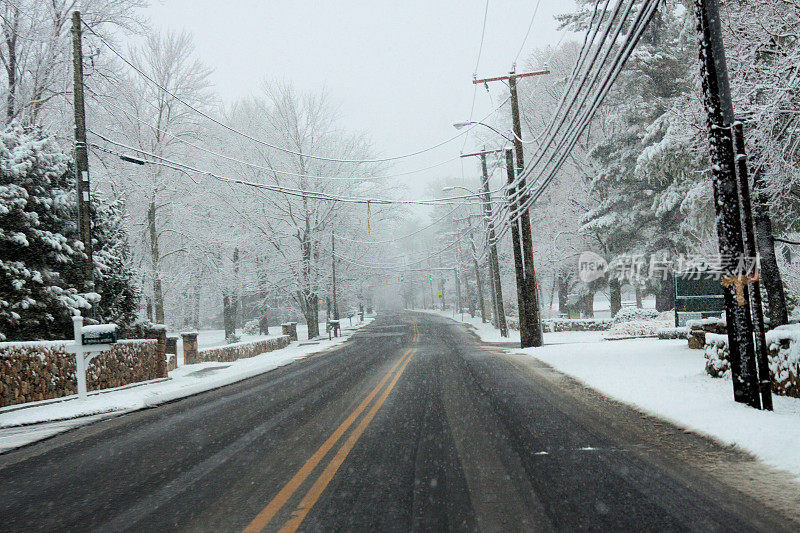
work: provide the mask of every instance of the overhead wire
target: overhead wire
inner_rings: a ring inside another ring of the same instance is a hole
[[[208,154],[228,160],[254,169],[276,174],[312,179],[339,181],[375,181],[404,176],[430,170],[448,164],[460,158],[456,156],[423,168],[403,172],[360,177],[346,176],[330,176],[298,173],[260,165],[245,161],[207,148],[191,142],[177,135],[153,125],[138,117],[134,116],[122,107],[110,103],[106,104],[101,100],[102,96],[86,86],[88,92],[97,97],[97,103],[110,114],[114,115],[107,106],[111,106],[138,123],[171,138],[180,143]],[[492,111],[496,112],[499,108]]]
[[[443,146],[464,135],[477,125],[473,125],[450,137],[431,146],[401,155],[380,158],[362,159],[337,158],[305,153],[280,146],[263,140],[241,131],[213,117],[204,111],[194,106],[159,83],[128,59],[89,26],[84,21],[83,25],[109,49],[116,56],[145,79],[186,107],[209,121],[230,132],[254,142],[288,154],[318,160],[343,163],[377,163],[395,161],[423,154]]]
[[[628,58],[632,53],[658,6],[658,0],[647,0],[643,4],[630,29],[620,53],[615,59],[611,68],[588,108],[579,119],[572,122],[560,142],[545,163],[540,176],[548,175],[535,194],[528,198],[524,204],[518,208],[522,211],[529,208],[549,184],[584,131],[589,124],[624,67]],[[547,168],[557,156],[557,162],[548,173]],[[585,102],[586,98],[583,98],[581,105]]]
[[[537,0],[531,19],[524,37],[519,49],[514,59],[513,63],[515,66],[524,48],[526,42],[528,38],[538,11],[541,1],[542,0]]]
[[[578,105],[578,111],[572,113],[578,94],[593,70],[600,52],[608,36],[623,2],[620,0],[615,7],[614,13],[606,25],[605,31],[585,72],[582,76],[583,80],[566,107],[562,105],[566,100],[575,79],[583,68],[587,55],[581,54],[576,62],[570,84],[562,97],[559,110],[551,121],[546,148],[540,147],[537,151],[537,157],[529,162],[525,169],[509,184],[509,188],[517,187],[523,179],[528,178],[546,155],[545,149],[551,146],[568,117],[573,116],[566,131],[561,137],[534,181],[527,181],[524,190],[514,191],[510,194],[509,205],[515,204],[518,197],[529,192],[533,187],[537,187],[536,192],[527,198],[522,205],[511,208],[504,206],[495,214],[495,225],[501,228],[495,237],[498,241],[509,229],[508,224],[498,225],[500,219],[507,218],[508,222],[512,223],[537,200],[552,181],[574,145],[583,133],[618,76],[658,7],[658,0],[649,0],[643,3],[625,38],[624,43],[618,50],[599,87],[595,92],[599,75],[607,61],[610,51],[615,45],[622,27],[629,15],[633,4],[629,4],[618,24],[613,38],[589,84],[589,88],[583,95]],[[597,33],[591,33],[591,23],[583,44],[589,43],[591,48]],[[583,107],[590,94],[595,94],[589,107]],[[561,116],[556,126],[552,127],[560,112]],[[555,158],[556,164],[546,171]],[[603,17],[602,15],[596,29],[600,27]],[[608,0],[603,10],[607,11]],[[598,1],[595,7],[595,18]]]
[[[352,197],[335,195],[319,191],[312,191],[283,186],[260,183],[223,176],[207,170],[199,169],[185,163],[179,162],[145,150],[127,145],[111,139],[88,128],[87,133],[115,146],[156,159],[174,168],[178,168],[214,178],[220,181],[273,191],[278,193],[321,200],[363,204],[386,205],[396,204],[401,205],[432,205],[451,204],[455,202],[472,199],[481,200],[482,194],[461,195],[439,198],[416,200],[393,199],[366,197]],[[157,164],[159,163],[149,160],[139,160],[140,164]],[[102,149],[101,145],[91,144],[95,147]],[[117,154],[121,157],[126,154]]]

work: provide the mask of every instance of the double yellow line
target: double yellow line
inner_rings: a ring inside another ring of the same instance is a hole
[[[417,349],[409,348],[360,404],[349,415],[260,513],[252,521],[244,530],[245,533],[253,533],[262,531],[291,498],[312,472],[365,410],[383,388],[382,393],[313,483],[289,518],[279,531],[284,532],[295,532],[328,485],[399,380]],[[421,335],[419,329],[415,321],[412,325],[414,333],[412,341],[416,343]]]

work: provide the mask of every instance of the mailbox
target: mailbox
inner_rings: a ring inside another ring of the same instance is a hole
[[[84,326],[81,331],[82,345],[91,345],[112,344],[117,342],[117,326],[114,324],[99,324],[101,325],[88,326]]]

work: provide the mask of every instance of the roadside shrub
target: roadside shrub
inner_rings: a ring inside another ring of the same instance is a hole
[[[258,335],[260,331],[259,328],[259,319],[254,319],[245,323],[243,330],[244,334],[251,335]]]
[[[618,324],[626,322],[641,321],[653,320],[659,317],[659,312],[654,309],[648,309],[633,307],[627,307],[619,310],[613,318],[613,324]]]

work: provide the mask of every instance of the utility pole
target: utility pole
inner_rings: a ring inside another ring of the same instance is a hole
[[[748,281],[752,288],[750,294],[751,316],[755,330],[755,343],[756,365],[759,377],[758,381],[762,407],[766,410],[773,410],[773,404],[771,394],[771,380],[768,356],[768,348],[766,342],[763,310],[758,269]],[[744,238],[743,243],[745,256],[756,264],[757,254],[750,193],[749,177],[743,123],[736,121],[734,125],[734,138],[737,166],[737,179],[741,204],[741,218],[744,231]]]
[[[332,261],[332,290],[333,320],[340,320],[338,305],[337,301],[336,272],[335,263],[336,265],[335,248],[335,235],[331,233]]]
[[[521,337],[521,343],[522,347],[526,347],[523,338],[523,332],[527,332],[528,326],[527,320],[529,316],[525,308],[526,304],[525,287],[525,278],[520,237],[520,217],[515,220],[510,220],[512,247],[514,260],[518,303],[519,326]],[[513,184],[515,177],[515,170],[512,149],[507,148],[505,152],[506,158],[507,180],[509,184]],[[512,185],[507,191],[509,198],[513,198],[515,189]],[[512,201],[512,208],[517,204]]]
[[[494,228],[488,171],[486,158],[487,154],[504,152],[504,150],[496,150],[486,151],[484,146],[483,151],[469,154],[464,154],[460,157],[480,156],[482,175],[481,180],[484,196],[484,214],[486,222],[487,236],[489,243],[489,257],[490,285],[492,297],[492,304],[495,316],[494,324],[500,331],[501,337],[508,337],[508,330],[505,317],[499,266],[499,258],[497,248],[496,237]]]
[[[525,181],[522,177],[524,169],[524,156],[516,80],[519,78],[549,74],[549,70],[537,71],[517,74],[513,71],[506,76],[473,80],[473,83],[487,83],[491,81],[507,80],[509,85],[512,114],[513,141],[516,154],[516,174],[520,181],[516,189],[520,192],[516,197],[516,208],[512,210],[520,221],[518,232],[521,240],[522,279],[517,281],[523,283],[522,294],[524,306],[520,307],[520,313],[526,315],[524,328],[522,319],[520,322],[521,347],[537,347],[543,345],[543,335],[538,300],[536,275],[534,266],[532,234],[529,209],[520,212],[519,208],[525,205],[528,195],[525,185]]]
[[[74,101],[76,186],[78,198],[78,222],[80,238],[84,246],[84,253],[86,257],[83,270],[84,288],[87,292],[94,292],[93,267],[92,231],[88,153],[86,137],[85,107],[84,102],[82,38],[80,11],[74,11],[72,18],[73,26],[72,30],[73,44],[73,93]]]
[[[482,324],[487,322],[486,314],[487,316],[483,292],[483,286],[480,274],[480,271],[476,248],[474,242],[473,233],[470,228],[470,242],[471,250],[474,266],[474,270],[476,278],[476,285],[477,295],[479,302]]]
[[[724,49],[721,32],[721,22],[716,0],[695,0],[701,69],[704,106],[708,115],[707,121],[717,222],[717,230],[722,269],[730,361],[735,401],[747,404],[755,408],[761,408],[753,344],[753,331],[748,308],[749,292],[744,277],[737,272],[738,261],[744,257],[742,230],[733,143],[733,126],[734,118]]]

